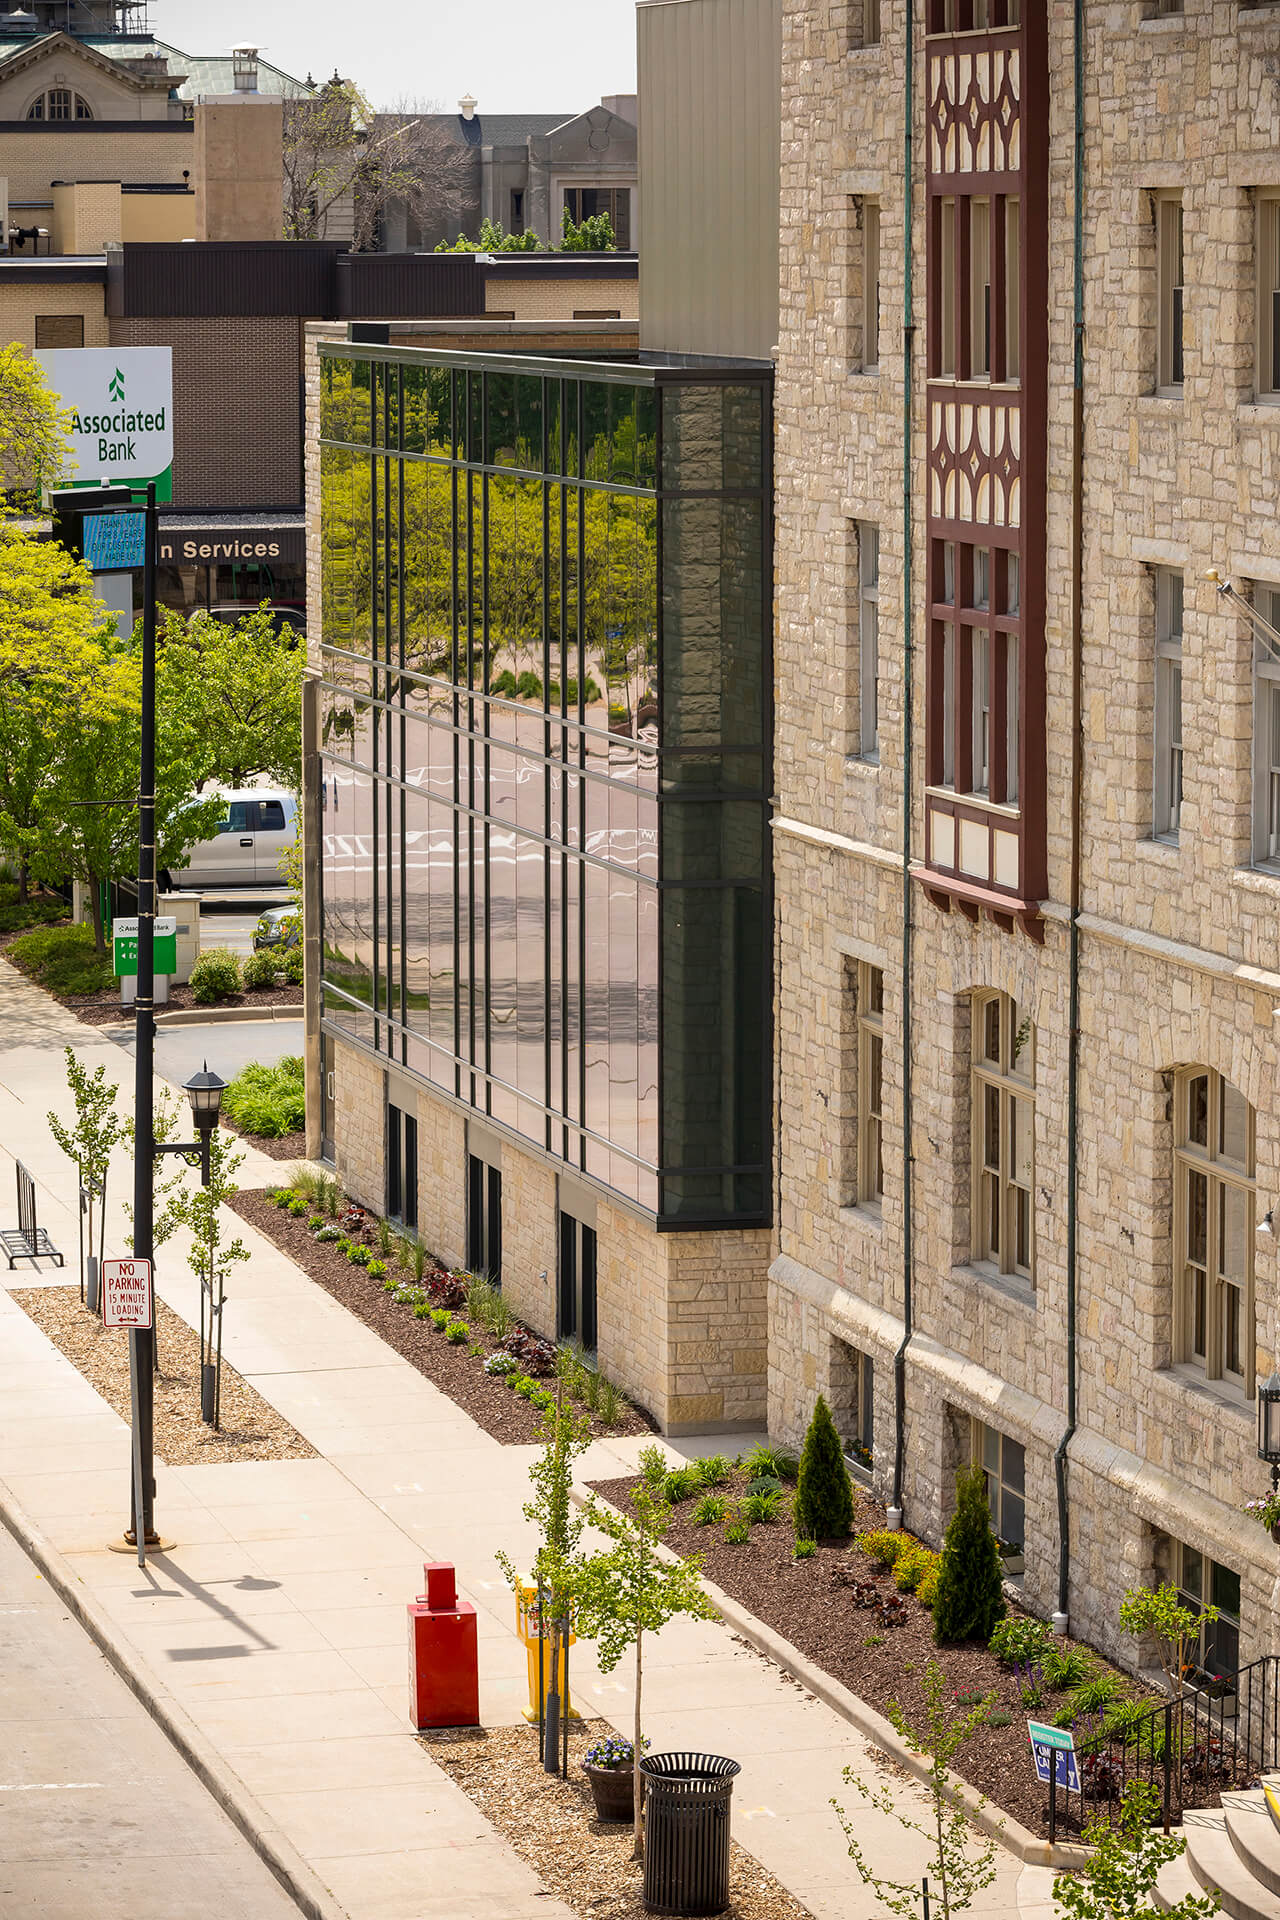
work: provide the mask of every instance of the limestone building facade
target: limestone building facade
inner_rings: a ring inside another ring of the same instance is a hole
[[[793,0],[782,20],[781,300],[776,393],[776,647],[775,824],[778,1224],[769,1295],[769,1425],[797,1441],[819,1390],[828,1395],[852,1455],[911,1530],[939,1539],[959,1463],[980,1459],[1027,1604],[1127,1659],[1116,1615],[1125,1587],[1161,1574],[1221,1608],[1199,1660],[1221,1672],[1270,1647],[1277,1609],[1275,1548],[1240,1507],[1267,1486],[1257,1454],[1256,1394],[1280,1343],[1273,1209],[1280,1180],[1280,772],[1277,500],[1280,442],[1280,8],[1186,0],[1185,8],[1031,0]]]

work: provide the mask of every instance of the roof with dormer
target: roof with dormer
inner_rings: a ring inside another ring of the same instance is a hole
[[[109,57],[93,42],[58,30],[50,34],[21,40],[0,41],[0,81],[6,81],[57,56],[81,61],[96,71],[120,81],[136,93],[168,92],[185,76],[147,64],[142,56],[143,48],[133,58]],[[109,41],[103,43],[118,46],[120,41]]]

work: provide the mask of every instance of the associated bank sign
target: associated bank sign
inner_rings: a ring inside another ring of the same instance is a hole
[[[35,355],[50,387],[70,416],[71,479],[76,485],[99,480],[157,483],[157,499],[170,500],[173,447],[172,408],[172,350],[168,347],[39,350]]]

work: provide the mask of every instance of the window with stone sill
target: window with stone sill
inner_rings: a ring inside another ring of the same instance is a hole
[[[1024,1015],[1012,996],[997,992],[974,995],[972,1020],[973,1259],[989,1263],[1001,1273],[1034,1280],[1034,1118],[1035,1030],[1029,1015]]]
[[[1252,591],[1255,609],[1277,632],[1275,640],[1255,631],[1254,642],[1253,864],[1280,874],[1280,587],[1257,584]]]
[[[832,1416],[846,1455],[865,1473],[869,1474],[874,1464],[874,1365],[871,1355],[840,1339],[831,1340],[830,1379],[830,1400]]]
[[[878,1215],[883,1195],[883,970],[865,961],[846,961],[845,990],[853,1016],[846,1030],[848,1077],[841,1109],[853,1119],[853,1134],[844,1141],[842,1204]]]
[[[1257,359],[1256,390],[1259,398],[1280,398],[1280,193],[1265,190],[1256,196],[1257,317]]]
[[[1183,733],[1182,654],[1184,582],[1181,572],[1159,567],[1154,571],[1155,603],[1154,727],[1153,750],[1153,838],[1175,844],[1178,839],[1183,788]]]
[[[858,655],[859,705],[858,750],[863,759],[879,762],[879,528],[870,522],[858,522],[856,526],[858,578]]]
[[[1157,298],[1157,345],[1156,390],[1158,394],[1179,395],[1183,386],[1184,240],[1182,193],[1161,191],[1155,195]]]
[[[971,1427],[971,1460],[984,1469],[992,1527],[1002,1544],[1021,1550],[1025,1543],[1025,1450],[1022,1444],[974,1418]]]
[[[1238,1572],[1216,1561],[1208,1554],[1162,1533],[1156,1535],[1155,1568],[1157,1579],[1175,1585],[1180,1602],[1197,1616],[1207,1605],[1218,1609],[1218,1620],[1202,1623],[1192,1651],[1194,1673],[1188,1677],[1194,1680],[1212,1679],[1237,1673],[1239,1665],[1241,1602],[1241,1580]]]
[[[1195,1065],[1177,1073],[1174,1091],[1174,1199],[1175,1359],[1250,1400],[1254,1397],[1256,1332],[1254,1286],[1255,1196],[1255,1115],[1246,1098],[1214,1069]]]
[[[848,200],[848,272],[847,295],[848,329],[848,356],[851,369],[871,374],[879,371],[880,329],[880,211],[878,201],[874,197],[854,195]]]

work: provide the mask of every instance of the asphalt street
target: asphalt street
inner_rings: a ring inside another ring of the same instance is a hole
[[[210,1920],[297,1920],[297,1909],[5,1529],[0,1531],[0,1915],[13,1920]]]
[[[252,937],[259,916],[266,907],[286,904],[290,896],[286,888],[261,891],[246,890],[242,893],[207,894],[202,898],[200,932],[202,949],[213,947],[227,947],[241,955],[248,955],[252,950]]]

